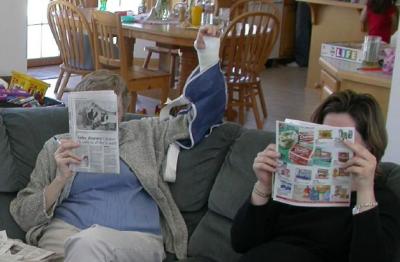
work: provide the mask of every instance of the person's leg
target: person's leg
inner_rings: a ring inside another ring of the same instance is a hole
[[[40,239],[38,243],[38,247],[48,250],[53,251],[57,254],[51,257],[53,262],[58,261],[63,261],[64,257],[64,245],[66,240],[71,236],[79,232],[80,230],[73,226],[59,219],[53,219],[49,225],[45,228],[43,236]]]
[[[294,262],[292,261],[301,262],[319,262],[323,261],[305,249],[295,246],[283,243],[277,242],[268,242],[260,245],[250,250],[246,253],[240,258],[239,262],[252,262],[256,261],[271,262]]]
[[[124,262],[130,262],[134,261],[143,262],[153,262],[162,261],[165,256],[162,238],[163,237],[145,233],[126,231],[120,231],[104,227],[97,225],[95,225],[90,228],[83,230],[79,233],[70,237],[66,242],[65,247],[65,262],[83,261],[88,262],[94,261],[99,262],[109,262],[113,261]]]

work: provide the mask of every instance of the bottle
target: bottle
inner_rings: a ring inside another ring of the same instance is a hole
[[[202,17],[202,25],[211,24],[213,24],[213,19],[214,5],[212,1],[208,0],[204,3],[204,11]]]
[[[185,20],[185,15],[186,11],[185,6],[181,5],[179,8],[178,13],[178,19],[180,23],[184,22]]]
[[[170,14],[169,5],[169,1],[167,0],[161,0],[161,7],[159,17],[160,15],[161,20],[165,21],[168,20]]]
[[[107,0],[100,0],[100,11],[106,11],[107,7]]]
[[[200,26],[201,24],[202,15],[203,9],[201,5],[196,5],[192,8],[191,15],[191,24],[196,27]]]
[[[188,22],[191,23],[192,17],[192,9],[195,5],[195,0],[188,0],[188,5],[187,12]]]
[[[143,0],[141,1],[141,5],[139,6],[138,7],[138,14],[141,14],[146,13],[146,2],[147,1]]]

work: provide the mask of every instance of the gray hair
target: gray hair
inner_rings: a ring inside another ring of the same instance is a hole
[[[125,112],[127,112],[128,107],[130,102],[130,94],[127,89],[127,86],[125,82],[122,77],[118,74],[109,70],[101,69],[88,74],[79,82],[74,91],[90,91],[109,90],[113,90],[117,96],[121,96],[122,100],[122,104]]]

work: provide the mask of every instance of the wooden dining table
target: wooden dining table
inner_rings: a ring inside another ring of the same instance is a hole
[[[173,23],[146,23],[124,23],[123,26],[125,36],[135,39],[142,39],[156,42],[157,45],[170,48],[175,48],[180,50],[180,61],[179,66],[178,87],[181,93],[188,77],[193,70],[198,64],[197,54],[193,46],[193,44],[196,38],[198,29],[192,28],[185,28]],[[164,64],[165,57],[160,56],[160,65]]]
[[[156,22],[127,23],[123,23],[124,35],[131,39],[130,43],[134,44],[136,39],[142,39],[156,42],[157,45],[165,47],[179,49],[180,53],[179,73],[177,85],[181,93],[187,78],[193,70],[198,64],[197,54],[193,46],[193,44],[197,36],[198,29],[190,27],[188,28],[182,27],[175,23],[156,21]],[[96,8],[82,8],[80,9],[88,21],[91,21],[92,14]],[[160,55],[160,66],[167,70],[169,67],[166,60],[168,60],[167,56]]]

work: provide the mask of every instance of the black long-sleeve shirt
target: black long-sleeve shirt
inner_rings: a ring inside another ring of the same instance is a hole
[[[232,245],[236,252],[244,253],[257,246],[277,243],[302,249],[312,254],[320,261],[333,262],[362,262],[377,261],[381,262],[392,261],[395,251],[400,245],[400,204],[398,199],[389,189],[384,186],[382,179],[375,179],[375,196],[379,206],[353,216],[352,211],[356,201],[356,194],[352,193],[352,202],[350,207],[336,207],[332,208],[322,207],[302,207],[292,206],[271,200],[266,205],[254,206],[248,201],[241,207],[236,215],[231,231]],[[282,251],[277,248],[268,248],[270,261],[278,262]],[[293,261],[302,262],[293,251]]]

